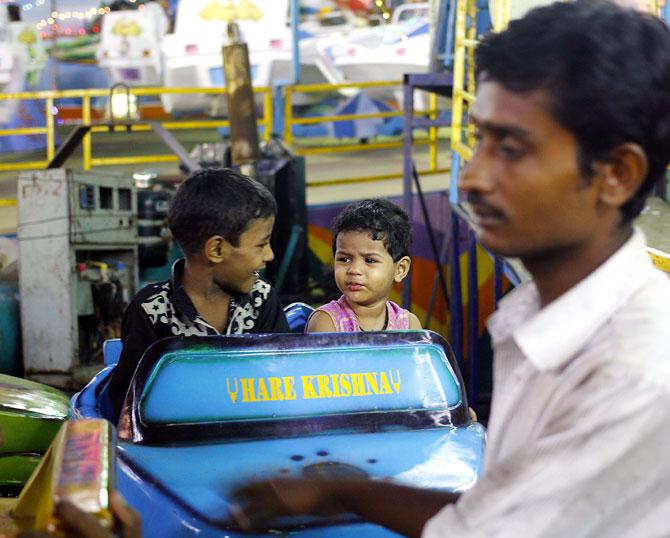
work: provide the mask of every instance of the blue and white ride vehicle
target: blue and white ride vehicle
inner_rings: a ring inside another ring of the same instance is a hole
[[[429,331],[402,331],[398,332],[185,337],[161,340],[147,350],[137,368],[117,426],[117,488],[142,515],[145,536],[178,536],[233,537],[250,535],[238,529],[231,516],[231,492],[246,482],[278,476],[363,476],[420,487],[462,492],[474,484],[482,467],[485,434],[483,426],[470,420],[462,380],[450,347],[442,337]],[[324,518],[304,517],[277,520],[276,532],[318,537],[395,536],[390,531],[352,517]],[[73,416],[100,416],[100,387],[90,386],[73,398]]]

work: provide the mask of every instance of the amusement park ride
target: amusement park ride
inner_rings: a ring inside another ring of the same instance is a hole
[[[235,20],[249,49],[253,86],[266,87],[293,80],[293,37],[288,0],[244,0],[235,5],[217,0],[182,0],[178,3],[173,33],[164,33],[164,14],[158,9],[113,12],[103,15],[101,40],[96,57],[100,66],[108,72],[111,84],[122,83],[132,86],[160,85],[174,87],[212,87],[224,84],[219,48],[224,44],[227,24]],[[358,19],[352,15],[327,10],[302,24],[299,31],[300,82],[305,84],[358,82],[364,80],[399,80],[405,71],[422,72],[428,68],[428,3],[400,5],[388,23],[373,27],[361,27]],[[210,96],[167,94],[162,97],[163,105],[167,112],[207,110],[216,115],[225,113],[225,101]],[[297,94],[296,104],[307,104],[321,97],[317,94]],[[374,59],[385,58],[381,64]]]
[[[21,21],[18,15],[18,6],[12,6],[0,5],[0,93],[12,93],[22,91],[26,88],[34,87],[47,61],[47,55],[43,44],[33,24]],[[12,100],[1,100],[0,105],[0,125],[8,124],[17,109],[18,103]]]
[[[141,358],[113,436],[104,384],[120,353],[120,341],[108,340],[104,350],[105,366],[90,383],[70,400],[69,417],[81,420],[82,430],[64,428],[20,498],[12,520],[0,509],[0,533],[6,525],[49,528],[52,496],[65,493],[87,505],[106,521],[112,474],[116,473],[116,488],[142,513],[145,536],[243,536],[231,517],[231,491],[244,482],[273,476],[364,477],[457,492],[471,487],[481,471],[485,439],[484,428],[468,414],[468,391],[460,372],[462,348],[429,331],[313,335],[294,334],[168,339],[151,346]],[[216,1],[181,0],[174,33],[168,34],[161,13],[152,11],[111,13],[105,16],[98,59],[112,75],[127,84],[145,84],[152,80],[193,86],[219,84],[236,76],[233,70],[224,78],[220,51],[226,25],[236,18],[250,51],[246,84],[267,85],[281,77],[291,78],[291,35],[285,23],[289,0],[241,1],[234,13]],[[375,55],[394,53],[402,70],[422,71],[423,63],[410,60],[424,56],[428,66],[428,23],[421,16],[378,31],[374,28],[350,31],[351,41],[345,44],[326,34],[321,42],[301,40],[302,64],[311,65],[327,80],[353,79],[361,65],[372,66]],[[96,218],[132,219],[133,201],[119,207],[124,196],[107,183],[70,180],[69,189],[62,190],[58,216],[62,223],[71,223],[73,253],[63,271],[74,263],[90,275],[99,265],[86,266],[86,258],[97,249],[86,242],[87,225]],[[452,119],[453,179],[470,155],[470,140],[463,120],[474,97],[474,77],[467,75],[474,66],[465,60],[476,44],[476,1],[458,0],[454,16],[459,24],[455,38]],[[273,533],[307,536],[392,536],[383,528],[352,519],[309,518],[277,520]],[[63,420],[62,395],[47,394],[44,398],[61,401],[50,413],[0,398],[0,410],[12,415],[14,427],[22,420],[51,420],[49,436],[55,434],[54,424]],[[520,2],[502,0],[492,4],[490,11],[495,30],[544,0]],[[171,110],[226,107],[232,111],[238,107],[191,99],[164,101]],[[74,310],[94,304],[76,300],[83,287],[78,279],[67,289]],[[108,246],[132,257],[137,245],[130,240]],[[81,450],[78,466],[63,455],[67,442]],[[119,269],[132,289],[137,270],[129,262]],[[282,21],[277,30],[258,31],[267,15]],[[95,469],[95,480],[84,480],[72,470]],[[112,190],[109,207],[98,207],[105,189]],[[0,443],[0,489],[3,485],[2,463],[7,454]],[[461,206],[455,188],[450,194],[453,207]],[[291,327],[301,333],[304,316]],[[232,164],[249,164],[237,154]],[[25,182],[38,184],[42,177],[36,175]],[[63,214],[67,205],[76,209],[74,214]],[[76,313],[63,322],[77,323]],[[663,6],[649,6],[659,15]],[[383,39],[394,31],[395,41]],[[58,489],[63,482],[71,489]]]

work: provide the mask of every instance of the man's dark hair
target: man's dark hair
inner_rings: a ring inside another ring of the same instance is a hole
[[[386,199],[366,199],[349,205],[333,220],[333,254],[336,249],[336,240],[339,233],[346,231],[357,231],[368,232],[373,240],[381,240],[394,261],[398,261],[405,256],[410,256],[410,251],[412,239],[412,230],[407,213],[401,208]]]
[[[670,32],[667,26],[655,17],[602,1],[577,0],[573,3],[558,3],[532,10],[523,18],[510,23],[508,30],[498,34],[488,34],[476,50],[477,80],[497,82],[510,91],[522,93],[541,89],[547,91],[551,99],[554,118],[576,137],[579,147],[578,163],[583,176],[594,177],[594,162],[608,162],[611,150],[622,144],[630,142],[640,144],[648,159],[648,172],[638,191],[622,208],[623,222],[629,222],[638,215],[655,183],[664,177],[670,154]]]
[[[204,169],[196,171],[184,181],[177,191],[171,203],[168,218],[169,227],[175,240],[187,256],[199,252],[210,237],[220,235],[234,246],[238,246],[240,237],[253,219],[262,219],[275,215],[277,211],[277,205],[271,193],[259,182],[230,169]]]

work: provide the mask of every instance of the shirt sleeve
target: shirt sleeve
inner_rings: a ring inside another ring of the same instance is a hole
[[[460,497],[456,504],[446,506],[424,526],[422,538],[495,537],[499,538],[538,537],[661,536],[667,533],[667,516],[658,511],[667,509],[670,498],[670,466],[657,463],[667,460],[667,448],[670,444],[670,400],[667,389],[646,381],[637,381],[631,376],[598,375],[584,383],[568,401],[561,402],[551,420],[544,424],[538,424],[537,437],[503,459],[492,464],[474,486]]]
[[[288,333],[290,330],[282,307],[276,292],[274,288],[270,288],[267,299],[261,307],[259,319],[256,332],[261,333]]]
[[[137,300],[133,300],[128,306],[124,314],[121,331],[121,336],[123,347],[117,364],[107,386],[108,393],[114,414],[115,422],[117,421],[131,381],[140,359],[148,347],[159,339],[153,326]]]

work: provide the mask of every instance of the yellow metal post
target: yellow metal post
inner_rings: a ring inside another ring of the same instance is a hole
[[[263,95],[263,109],[264,131],[263,140],[268,141],[271,139],[273,127],[273,103],[271,90],[266,90]]]
[[[284,140],[287,146],[291,147],[292,143],[292,96],[293,88],[287,85],[284,89],[285,92],[284,97]]]
[[[470,23],[467,33],[468,42],[476,42],[477,34],[476,22],[477,14],[477,6],[475,0],[468,0],[468,16]],[[467,91],[473,94],[475,93],[475,74],[474,47],[467,47],[468,57],[467,66],[468,70],[467,74],[468,76]]]
[[[83,165],[83,169],[86,171],[90,171],[92,167],[91,162],[92,156],[91,131],[89,131],[84,137],[82,141]],[[91,125],[91,101],[89,95],[84,95],[82,99],[82,121],[84,125]]]
[[[474,97],[476,84],[475,77],[474,47],[466,47],[467,53],[467,92],[463,92],[463,98],[467,105],[468,110],[474,99],[470,102],[470,98],[466,98],[466,93]],[[476,28],[477,6],[475,0],[468,0],[468,9],[469,27],[467,31],[468,42],[476,42]],[[470,129],[466,129],[466,136],[467,144],[471,147],[475,146],[474,132]]]
[[[48,97],[46,100],[46,108],[45,112],[47,133],[46,131],[47,145],[47,161],[51,161],[53,159],[55,152],[55,129],[53,113],[54,101],[53,97]]]
[[[434,126],[429,128],[429,139],[430,143],[429,148],[429,170],[433,171],[437,169],[437,127]],[[435,120],[437,117],[437,95],[432,92],[429,95],[429,116],[431,120]]]
[[[457,0],[456,12],[455,35],[454,67],[453,80],[452,115],[451,138],[451,145],[454,150],[461,141],[463,106],[462,92],[464,91],[465,61],[465,46],[463,42],[466,37],[466,18],[467,0]]]

